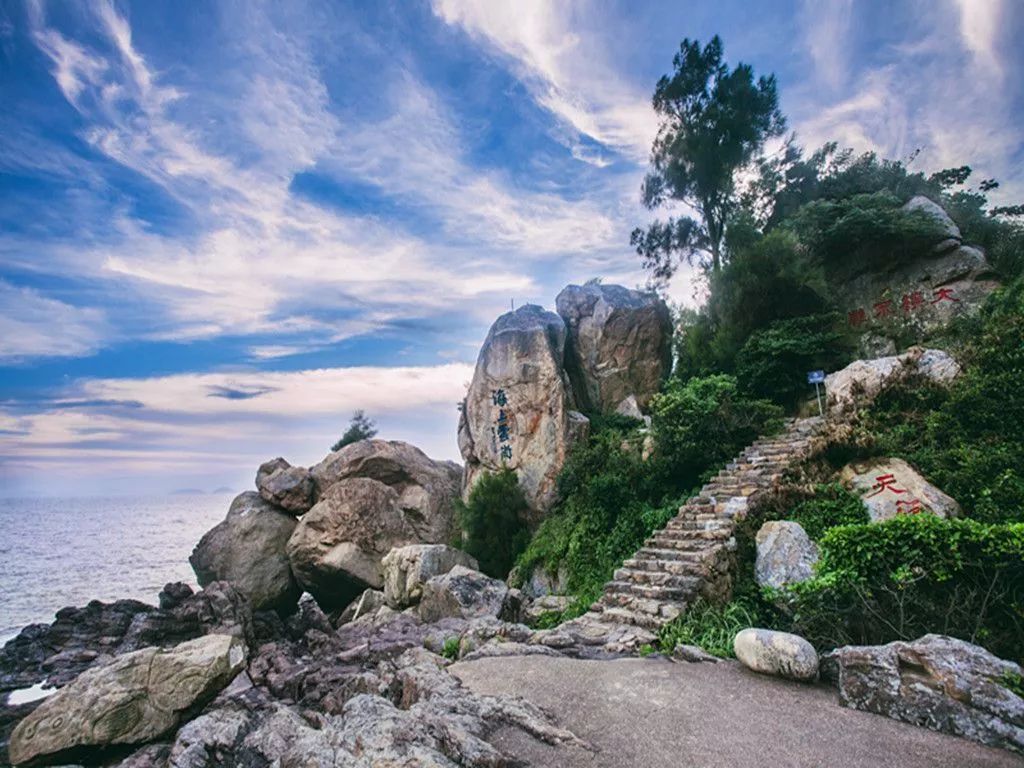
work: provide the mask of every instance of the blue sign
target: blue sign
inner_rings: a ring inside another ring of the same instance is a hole
[[[807,377],[807,382],[810,384],[814,384],[823,383],[825,380],[825,372],[821,370],[814,371],[808,372]]]

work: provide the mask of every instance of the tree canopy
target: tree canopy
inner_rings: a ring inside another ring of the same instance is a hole
[[[642,201],[651,210],[672,200],[689,205],[700,215],[700,221],[686,215],[633,230],[631,241],[656,283],[666,281],[673,273],[679,256],[708,265],[717,273],[722,264],[722,249],[726,223],[737,202],[736,175],[756,157],[767,139],[782,134],[786,123],[779,107],[775,75],[757,77],[750,66],[741,62],[731,70],[723,61],[723,45],[717,35],[703,48],[699,41],[684,39],[673,61],[674,72],[659,79],[653,98],[653,106],[662,121],[651,151],[651,168],[642,185]]]

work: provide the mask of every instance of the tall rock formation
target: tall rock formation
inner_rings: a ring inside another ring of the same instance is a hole
[[[540,519],[556,500],[556,480],[573,442],[585,436],[590,422],[577,411],[573,391],[564,367],[566,339],[566,328],[562,318],[535,305],[525,305],[499,317],[492,326],[481,349],[471,385],[463,403],[458,436],[460,450],[465,461],[464,494],[468,493],[482,473],[506,466],[516,471],[535,521]]]
[[[569,284],[556,298],[557,313],[565,320],[568,330],[566,365],[580,406],[585,410],[611,414],[632,394],[642,410],[646,409],[652,396],[658,392],[664,379],[670,373],[672,324],[668,306],[655,294],[631,290],[621,286],[589,282],[582,286]]]

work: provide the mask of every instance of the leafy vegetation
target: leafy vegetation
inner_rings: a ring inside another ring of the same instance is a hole
[[[820,542],[822,552],[815,578],[792,586],[785,593],[792,606],[791,628],[822,649],[844,644],[876,644],[898,639],[913,639],[929,632],[948,634],[983,645],[1003,658],[1022,659],[1024,649],[1024,523],[989,525],[970,520],[945,520],[928,514],[897,517],[880,524],[839,526],[828,531]]]
[[[529,540],[529,531],[524,521],[528,506],[516,475],[511,469],[504,468],[496,472],[483,474],[470,491],[467,502],[455,501],[462,535],[461,548],[477,559],[482,572],[493,577],[504,579]]]
[[[840,483],[818,484],[813,496],[795,506],[786,516],[788,520],[799,523],[812,540],[818,541],[832,528],[842,525],[868,524],[870,519],[862,501],[857,495],[847,490]]]
[[[756,600],[740,598],[725,604],[712,603],[701,600],[691,605],[685,613],[662,628],[658,636],[659,649],[664,653],[669,654],[679,645],[695,645],[715,656],[722,658],[734,658],[733,641],[737,632],[750,627],[766,626],[764,607]]]
[[[331,446],[331,451],[337,451],[350,444],[374,437],[377,433],[374,422],[368,417],[363,410],[356,410],[353,415],[348,428],[341,438]]]
[[[756,437],[777,427],[781,409],[769,403],[742,395],[733,377],[719,376],[706,379],[672,380],[651,405],[655,453],[644,460],[642,446],[644,436],[621,421],[596,421],[597,428],[586,445],[573,450],[558,480],[562,503],[544,520],[517,564],[522,575],[540,567],[553,573],[562,564],[567,571],[569,592],[579,597],[575,611],[582,612],[600,593],[602,586],[626,557],[632,554],[653,531],[665,525],[677,512],[679,506],[710,470],[715,470]]]
[[[658,80],[652,104],[662,122],[651,151],[651,170],[643,183],[643,202],[651,210],[669,200],[686,202],[699,212],[701,221],[686,216],[633,231],[631,241],[657,280],[666,281],[674,271],[676,255],[681,254],[690,261],[704,253],[713,272],[720,269],[722,262],[722,242],[728,220],[736,206],[736,176],[760,150],[766,140],[783,133],[785,121],[779,108],[775,75],[755,79],[751,66],[741,63],[731,70],[723,61],[723,44],[716,35],[703,49],[697,40],[684,39],[673,61],[673,73]]]

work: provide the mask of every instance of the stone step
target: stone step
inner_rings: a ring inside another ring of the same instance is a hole
[[[601,613],[607,613],[616,609],[624,609],[635,615],[647,616],[656,621],[658,626],[670,621],[681,613],[687,605],[686,601],[670,599],[652,599],[625,593],[605,593],[600,599]]]
[[[681,552],[681,554],[694,556],[684,560],[660,559],[641,557],[635,557],[628,559],[623,563],[623,567],[636,571],[663,572],[678,575],[686,575],[700,571],[704,553]]]
[[[625,595],[638,597],[656,601],[685,601],[697,593],[697,588],[691,584],[689,579],[686,586],[676,586],[645,584],[638,583],[631,581],[622,581],[614,580],[605,585],[604,596]],[[691,580],[695,583],[699,580]]]
[[[645,546],[636,552],[633,559],[655,560],[667,563],[672,562],[682,563],[685,562],[696,562],[703,558],[708,548],[703,548],[695,550],[691,549],[668,548],[660,547],[649,547]]]
[[[605,623],[629,625],[649,630],[658,630],[667,622],[660,617],[656,617],[648,614],[636,613],[626,608],[618,607],[604,607],[601,611],[593,614],[593,618]]]
[[[642,586],[660,587],[688,591],[694,590],[700,586],[700,578],[692,573],[687,575],[681,575],[665,572],[634,569],[628,567],[624,567],[616,570],[613,576],[613,583],[626,582]]]

